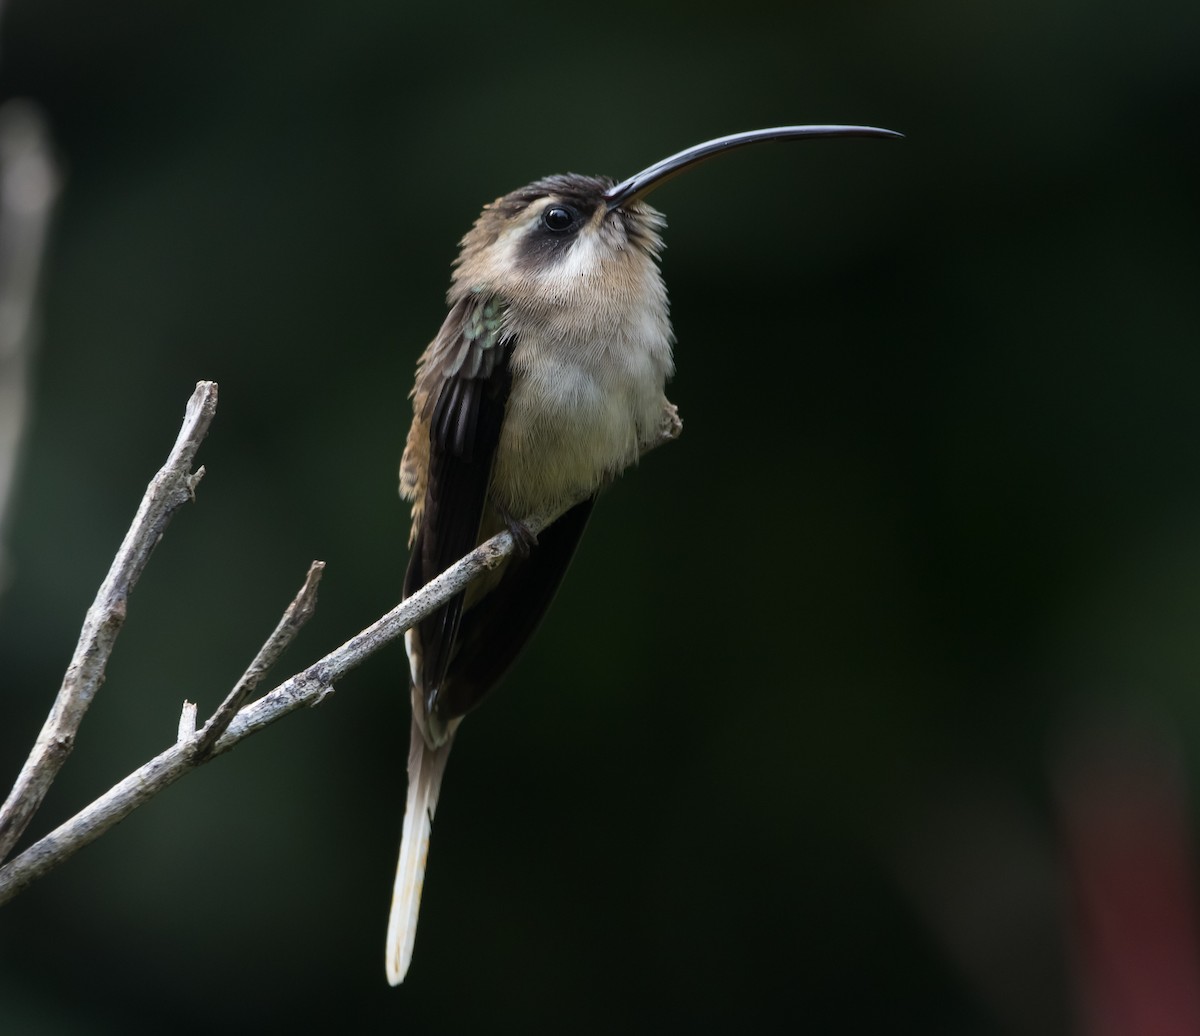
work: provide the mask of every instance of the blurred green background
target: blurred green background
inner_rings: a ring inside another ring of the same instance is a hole
[[[455,245],[485,202],[540,175],[569,171],[624,176],[681,147],[734,130],[797,122],[863,122],[904,131],[905,142],[827,141],[751,149],[675,181],[653,198],[670,219],[664,263],[678,341],[674,383],[686,431],[606,493],[551,615],[506,684],[462,729],[438,813],[415,962],[402,989],[386,987],[381,953],[402,810],[408,727],[404,653],[398,645],[355,672],[320,709],[294,715],[177,785],[5,908],[0,925],[0,1032],[52,1034],[304,1030],[327,1018],[349,1032],[782,1030],[818,1033],[1045,1034],[1088,1032],[1089,936],[1070,805],[1136,769],[1171,822],[1193,823],[1200,727],[1200,5],[1095,2],[646,5],[319,3],[11,0],[0,26],[0,88],[45,108],[65,177],[45,274],[34,399],[0,605],[0,784],[15,776],[56,691],[87,606],[200,378],[221,383],[198,501],[178,514],[131,600],[127,624],[75,751],[27,838],[42,834],[171,742],[184,698],[211,712],[241,672],[316,558],[328,562],[318,615],[280,665],[280,679],[337,645],[397,601],[408,530],[395,485],[415,359],[440,324]],[[1175,901],[1186,956],[1194,903]]]

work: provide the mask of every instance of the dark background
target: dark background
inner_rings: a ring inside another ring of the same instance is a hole
[[[378,0],[209,2],[13,0],[0,30],[0,86],[44,106],[66,178],[46,270],[34,402],[0,608],[0,784],[15,776],[50,704],[86,610],[150,477],[164,459],[196,380],[221,383],[198,502],[179,513],[137,589],[103,689],[29,838],[45,832],[172,741],[183,699],[214,709],[274,624],[312,557],[328,561],[318,616],[279,666],[279,679],[337,645],[397,601],[408,521],[395,489],[414,361],[441,321],[454,246],[486,200],[552,171],[625,175],[683,146],[734,130],[791,122],[857,122],[903,130],[905,142],[829,141],[751,149],[677,180],[653,198],[671,219],[664,264],[678,340],[674,383],[686,431],[606,493],[559,599],[530,651],[459,736],[438,816],[415,961],[402,989],[385,986],[382,946],[402,810],[408,730],[404,651],[397,645],[350,676],[321,708],[292,716],[175,786],[4,909],[0,933],[0,1032],[92,1034],[304,1029],[327,1017],[351,1031],[626,1031],[711,1028],[839,1033],[1000,1034],[1092,1032],[1097,980],[1086,873],[1105,853],[1079,851],[1072,832],[1092,820],[1119,846],[1157,846],[1100,900],[1159,886],[1154,866],[1194,868],[1177,836],[1200,756],[1200,202],[1200,5],[1063,0],[702,6],[414,5]],[[1167,910],[1186,961],[1194,905],[1181,892]]]

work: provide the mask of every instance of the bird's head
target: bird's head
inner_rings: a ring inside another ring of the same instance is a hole
[[[671,156],[618,183],[608,178],[571,174],[548,176],[489,203],[462,242],[451,291],[451,302],[472,290],[497,293],[518,306],[569,305],[575,298],[601,290],[614,296],[641,291],[662,247],[663,216],[643,200],[661,184],[711,158],[745,146],[768,141],[840,136],[899,137],[894,131],[858,126],[793,126],[745,132],[704,142]]]

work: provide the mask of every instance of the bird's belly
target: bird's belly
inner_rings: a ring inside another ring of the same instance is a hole
[[[612,371],[611,365],[601,374],[575,363],[537,364],[537,375],[516,371],[493,469],[492,500],[516,518],[559,509],[579,496],[598,489],[639,457],[639,445],[657,425],[661,411],[664,376],[649,363],[639,370]]]

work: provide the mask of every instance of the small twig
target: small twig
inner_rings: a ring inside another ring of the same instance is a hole
[[[197,704],[186,700],[182,708],[178,726],[177,743],[188,742],[196,736]]]
[[[0,905],[8,900],[125,818],[143,803],[204,762],[231,749],[242,740],[299,708],[320,704],[330,693],[336,681],[453,597],[484,571],[495,568],[515,549],[512,535],[506,530],[491,538],[350,640],[239,711],[206,756],[197,755],[194,740],[180,740],[0,869]],[[643,454],[678,437],[682,427],[674,407],[665,402],[662,425],[658,437],[641,445]],[[523,523],[535,534],[591,493],[582,495],[554,515],[532,515]]]
[[[36,812],[72,748],[79,725],[103,679],[106,666],[125,617],[128,597],[174,512],[192,498],[204,468],[192,473],[192,463],[213,417],[217,400],[217,385],[212,382],[200,382],[188,403],[181,429],[164,467],[152,478],[135,517],[84,620],[77,646],[50,714],[0,813],[0,860],[6,858]]]
[[[289,606],[278,624],[235,687],[192,742],[191,747],[197,762],[203,762],[263,677],[271,668],[315,611],[318,585],[325,566],[323,561],[314,561],[311,565],[302,588]]]

